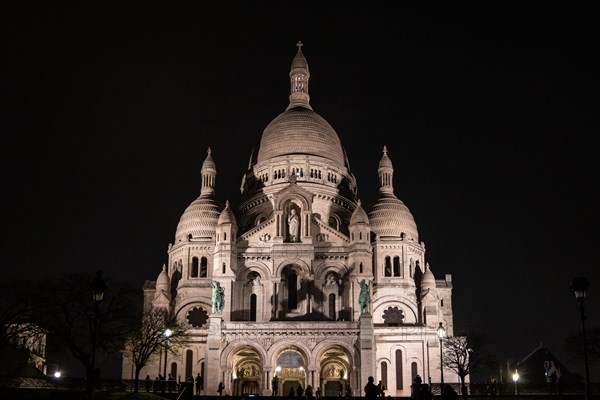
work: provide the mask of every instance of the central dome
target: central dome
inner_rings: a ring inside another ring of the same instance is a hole
[[[279,156],[302,154],[317,156],[331,160],[340,166],[344,166],[344,155],[339,137],[335,131],[327,121],[318,114],[310,109],[302,107],[295,107],[287,110],[275,118],[265,129],[261,138],[257,161],[260,163]]]

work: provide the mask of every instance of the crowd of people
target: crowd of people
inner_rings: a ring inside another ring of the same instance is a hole
[[[160,373],[153,381],[148,374],[145,379],[145,392],[168,393],[181,391],[183,387],[180,376],[178,382],[170,373],[165,379]],[[309,400],[322,398],[321,389],[319,386],[315,392],[310,384],[304,389],[299,384],[295,389],[291,386],[287,394],[288,399],[300,399],[304,398]],[[364,388],[364,393],[366,400],[375,400],[386,397],[386,387],[381,379],[376,386],[373,376],[369,376],[368,381]],[[411,398],[418,400],[431,400],[433,397],[431,391],[430,385],[423,383],[420,376],[417,374],[411,386]],[[184,383],[194,390],[194,395],[200,395],[204,387],[203,377],[198,373],[196,377],[190,375]],[[450,385],[446,384],[442,389],[442,400],[458,400],[459,397],[455,390]],[[276,375],[272,381],[273,396],[277,396],[279,380]],[[347,400],[352,397],[352,389],[347,385],[344,396]],[[224,387],[223,382],[219,382],[217,392],[219,396],[223,395]],[[342,397],[341,391],[339,396]]]
[[[201,391],[203,388],[203,377],[198,373],[195,379],[191,374],[182,385],[181,377],[177,380],[169,373],[166,379],[160,373],[153,381],[148,374],[144,381],[144,383],[146,392],[165,393],[178,392],[182,391],[184,385],[189,385],[190,389],[194,389],[196,395],[200,395]]]

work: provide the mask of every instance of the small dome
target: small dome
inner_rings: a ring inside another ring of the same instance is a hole
[[[345,166],[344,152],[338,135],[328,122],[317,113],[307,108],[301,107],[296,107],[287,110],[275,118],[264,130],[261,138],[257,161],[260,163],[279,156],[298,154],[319,156],[331,160],[341,167]]]
[[[435,278],[429,266],[429,264],[427,264],[426,268],[421,280],[421,290],[431,289],[435,289],[436,287]]]
[[[159,291],[163,290],[164,291],[169,291],[170,289],[170,279],[166,270],[166,266],[164,265],[163,264],[162,270],[158,276],[156,283],[156,290]]]
[[[360,200],[359,199],[357,206],[357,207],[354,211],[350,219],[350,225],[358,224],[361,223],[369,225],[369,219],[366,213],[362,207]]]
[[[212,151],[210,147],[207,150],[207,156],[204,161],[202,165],[202,171],[210,169],[216,171],[216,165],[211,155]]]
[[[413,240],[418,242],[418,230],[414,218],[405,204],[392,193],[382,193],[381,196],[372,207],[368,215],[370,222],[372,232],[383,237],[388,236],[400,238],[404,232],[406,240]]]
[[[200,196],[188,206],[182,215],[178,224],[175,236],[175,243],[182,241],[187,241],[190,234],[193,238],[204,237],[214,237],[216,233],[216,227],[220,213],[217,205],[211,197],[204,196]]]
[[[229,206],[229,201],[227,201],[224,209],[221,213],[218,219],[218,225],[227,224],[231,224],[237,229],[237,225],[236,218]]]
[[[384,168],[392,168],[393,170],[393,165],[391,161],[391,160],[387,154],[387,148],[385,145],[383,149],[383,154],[380,160],[379,165],[379,169]]]
[[[292,62],[290,74],[291,75],[297,70],[305,71],[306,74],[309,74],[308,62],[301,51],[298,51],[294,58]]]

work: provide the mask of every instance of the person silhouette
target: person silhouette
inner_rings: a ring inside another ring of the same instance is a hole
[[[374,383],[374,379],[372,376],[368,376],[368,381],[364,388],[365,396],[366,400],[374,400],[378,397],[379,391],[377,387]]]

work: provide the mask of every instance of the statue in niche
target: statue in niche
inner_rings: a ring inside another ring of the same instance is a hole
[[[288,228],[289,240],[291,242],[298,242],[299,222],[299,217],[296,212],[296,209],[292,208],[291,208],[289,212],[287,220],[288,224]]]
[[[326,275],[325,282],[325,286],[328,287],[334,286],[338,286],[338,280],[336,275],[334,272],[330,272]]]

